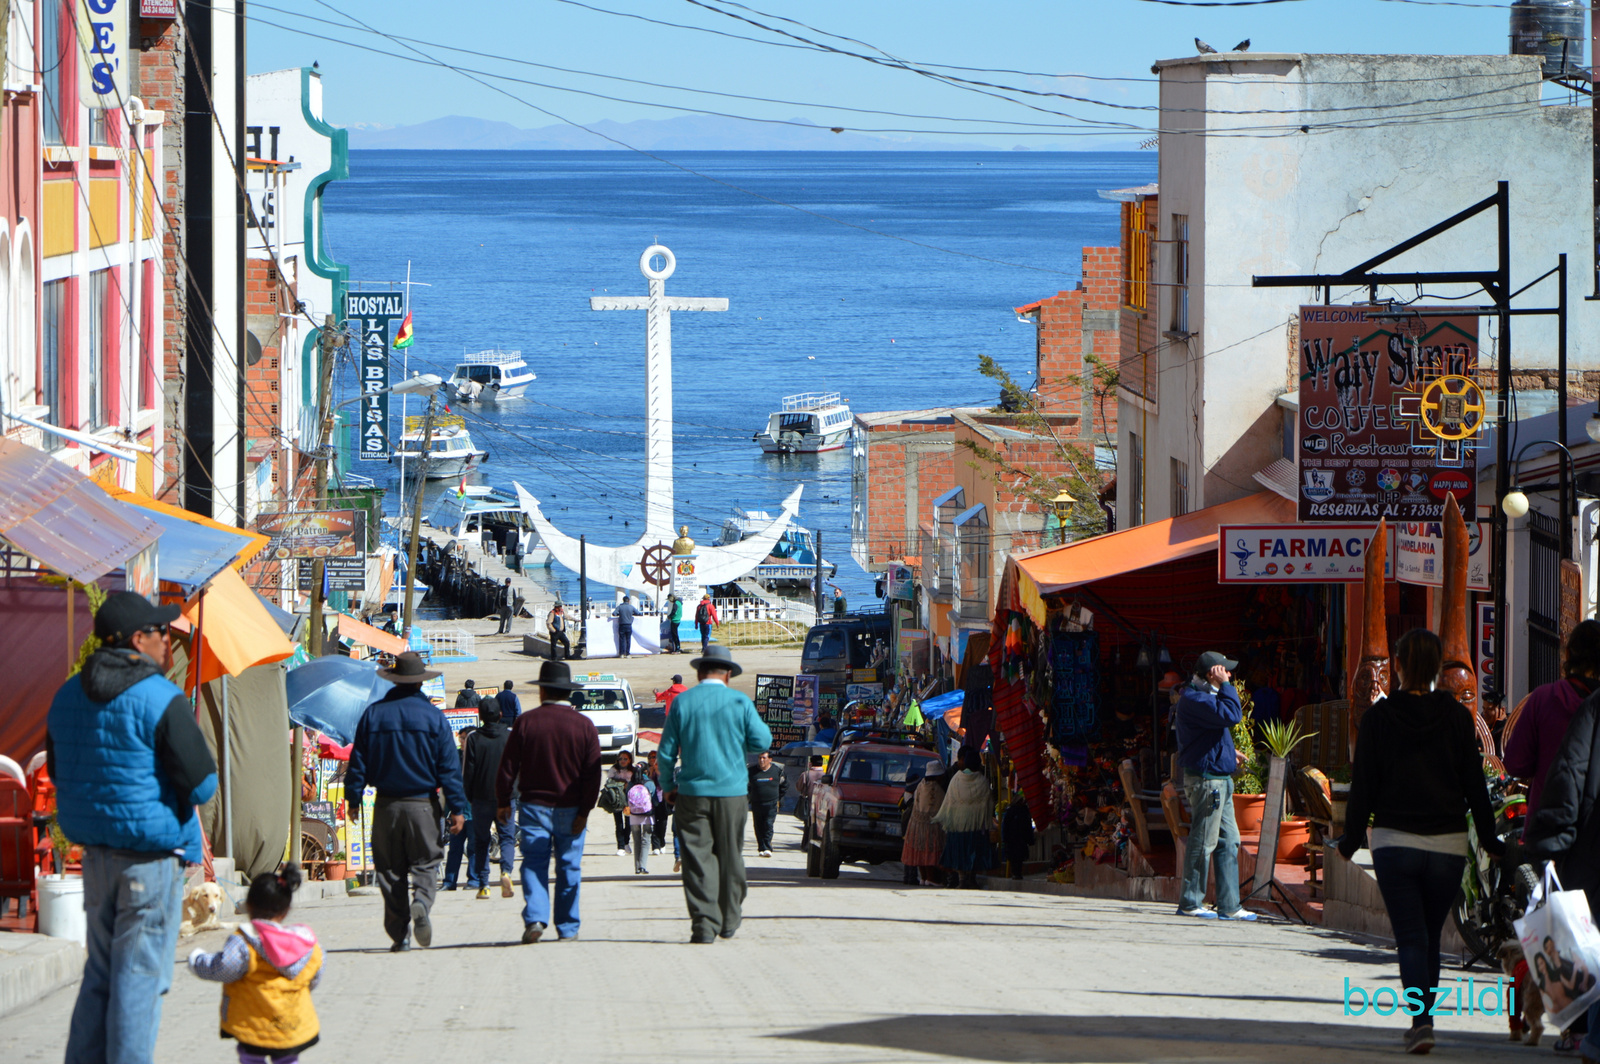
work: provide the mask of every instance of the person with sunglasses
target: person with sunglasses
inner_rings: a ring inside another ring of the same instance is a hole
[[[181,921],[184,863],[201,863],[203,843],[196,807],[211,799],[217,788],[216,765],[182,690],[165,676],[174,667],[168,626],[180,613],[179,606],[154,606],[139,593],[111,592],[94,616],[94,632],[101,645],[55,695],[47,717],[47,764],[57,788],[58,821],[66,836],[81,846],[88,956],[69,1030],[65,1059],[69,1062],[103,1060],[152,1061],[163,999],[172,981],[173,958]]]

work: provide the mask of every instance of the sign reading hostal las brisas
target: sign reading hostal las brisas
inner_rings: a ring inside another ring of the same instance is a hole
[[[1365,560],[1374,525],[1250,525],[1222,526],[1219,530],[1219,583],[1317,583],[1362,582],[1365,574]],[[1393,532],[1391,528],[1384,579],[1393,579]]]
[[[359,363],[363,392],[370,393],[361,406],[358,459],[370,461],[387,461],[391,450],[388,437],[389,427],[390,345],[394,331],[404,316],[404,296],[399,293],[348,293],[345,298],[345,316],[352,328],[352,337],[359,347]]]
[[[1298,519],[1302,522],[1441,520],[1445,498],[1453,494],[1464,513],[1475,514],[1476,471],[1475,440],[1442,442],[1423,429],[1419,411],[1424,386],[1443,375],[1470,375],[1478,364],[1477,317],[1442,308],[1304,306],[1300,308],[1299,347]]]
[[[1443,587],[1443,524],[1438,521],[1423,522],[1399,522],[1394,525],[1395,542],[1394,571],[1398,581],[1419,585]],[[1490,591],[1489,577],[1492,523],[1486,519],[1467,523],[1468,541],[1468,561],[1467,586],[1469,590]]]

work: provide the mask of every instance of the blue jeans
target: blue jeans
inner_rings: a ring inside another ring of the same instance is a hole
[[[1196,774],[1186,776],[1187,794],[1191,810],[1191,825],[1185,849],[1180,907],[1188,911],[1203,906],[1207,883],[1207,864],[1211,864],[1216,882],[1216,909],[1219,914],[1230,915],[1240,910],[1238,858],[1239,837],[1232,800],[1233,786],[1231,779],[1205,779]]]
[[[471,803],[472,818],[470,824],[473,849],[469,865],[468,886],[475,888],[485,888],[489,883],[490,828],[495,828],[501,855],[501,872],[509,875],[514,867],[516,840],[510,817],[503,821],[498,820],[496,805],[493,800],[486,802],[475,801]]]
[[[525,901],[523,919],[525,925],[537,923],[549,926],[552,922],[549,876],[551,859],[555,860],[556,892],[554,902],[554,924],[560,937],[568,937],[577,933],[580,925],[579,894],[581,883],[581,863],[586,831],[572,832],[576,808],[558,808],[520,801],[518,805],[519,837],[523,863],[521,877]]]
[[[1462,880],[1466,857],[1404,847],[1382,847],[1372,851],[1373,869],[1395,935],[1402,986],[1419,990],[1425,1007],[1420,1015],[1412,1017],[1412,1027],[1431,1025],[1432,989],[1440,983],[1440,942],[1442,929]]]
[[[83,850],[84,905],[87,924],[87,962],[71,1019],[65,1064],[146,1064],[153,1060],[162,1002],[172,983],[183,893],[183,866],[172,856],[141,855],[91,845]]]

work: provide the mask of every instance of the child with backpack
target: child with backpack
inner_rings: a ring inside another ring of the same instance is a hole
[[[658,793],[654,782],[645,773],[636,773],[634,777],[636,781],[627,792],[627,815],[635,861],[635,874],[648,874],[648,863],[654,826],[654,809]]]
[[[297,1064],[300,1052],[319,1042],[319,1023],[310,997],[319,982],[324,956],[310,927],[284,924],[302,877],[299,868],[291,863],[277,873],[261,873],[252,881],[244,904],[251,919],[240,926],[216,954],[195,949],[187,959],[191,972],[199,978],[223,983],[220,1026],[222,1037],[237,1039],[240,1064]]]

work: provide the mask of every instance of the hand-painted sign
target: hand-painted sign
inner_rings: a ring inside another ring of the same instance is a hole
[[[358,458],[367,461],[387,461],[390,455],[389,430],[390,342],[404,315],[404,296],[399,293],[348,293],[345,298],[345,315],[358,348],[362,390],[370,395],[361,405]]]
[[[1440,520],[1445,497],[1453,494],[1465,513],[1475,513],[1476,469],[1474,435],[1486,420],[1481,390],[1466,377],[1477,368],[1477,318],[1444,308],[1306,306],[1300,307],[1299,520],[1305,522]],[[1429,425],[1448,428],[1446,437],[1429,430]],[[1453,387],[1433,386],[1439,380],[1449,380]]]
[[[1443,529],[1441,521],[1423,522],[1398,522],[1394,524],[1395,548],[1393,562],[1396,578],[1403,583],[1439,587],[1443,585]],[[1485,519],[1467,523],[1468,539],[1468,590],[1490,591],[1489,578],[1492,522]]]
[[[1222,526],[1219,530],[1219,583],[1352,583],[1364,580],[1367,550],[1375,525],[1258,525]],[[1393,529],[1390,529],[1384,579],[1393,579]]]

